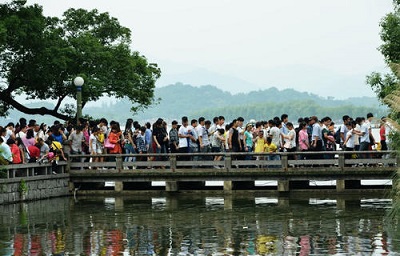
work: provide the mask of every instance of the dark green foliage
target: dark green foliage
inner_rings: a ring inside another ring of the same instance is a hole
[[[383,17],[380,23],[381,31],[380,36],[383,42],[383,44],[378,48],[384,57],[386,62],[391,69],[391,74],[382,74],[375,72],[371,73],[367,78],[367,84],[372,87],[372,88],[383,103],[383,99],[392,92],[399,89],[399,77],[396,73],[395,68],[391,63],[400,63],[400,12],[399,7],[400,1],[397,0],[393,1],[394,5],[394,12],[390,13]]]
[[[3,179],[7,178],[7,170],[8,172],[7,168],[3,167],[5,166],[0,166],[0,179]]]
[[[67,97],[76,98],[76,89],[72,82],[73,78],[79,75],[83,77],[85,81],[82,92],[83,106],[90,101],[96,101],[102,96],[113,96],[117,98],[128,98],[131,104],[129,108],[133,111],[145,108],[153,103],[155,82],[160,75],[160,70],[156,64],[148,63],[145,57],[130,50],[131,38],[130,29],[121,26],[116,18],[110,17],[108,13],[100,13],[96,10],[70,9],[65,12],[62,18],[50,17],[45,17],[42,12],[42,7],[38,5],[25,5],[25,1],[14,1],[9,4],[0,4],[0,78],[3,82],[0,86],[0,115],[7,115],[9,109],[16,109],[27,114],[51,115],[57,118],[67,120],[74,114],[68,106],[63,106],[64,101]],[[52,99],[58,101],[52,110],[45,107],[29,108],[15,100],[15,95],[25,94],[27,99],[44,100]]]

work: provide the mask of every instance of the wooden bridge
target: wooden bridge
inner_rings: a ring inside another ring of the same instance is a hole
[[[234,190],[245,190],[264,189],[255,185],[255,181],[262,181],[269,180],[277,181],[277,187],[265,189],[274,189],[280,192],[287,192],[294,189],[316,189],[310,186],[310,181],[324,181],[331,180],[336,181],[334,189],[338,192],[343,192],[347,190],[361,189],[361,180],[373,180],[392,179],[397,171],[397,155],[393,152],[388,152],[384,155],[380,152],[358,152],[362,154],[367,154],[367,159],[346,159],[349,152],[337,151],[336,152],[278,153],[280,160],[266,160],[269,155],[250,153],[190,154],[181,155],[177,154],[149,154],[145,157],[155,158],[151,161],[124,161],[126,157],[138,157],[142,155],[113,155],[115,160],[108,162],[97,162],[93,163],[83,162],[82,157],[70,157],[78,162],[70,162],[70,179],[75,187],[90,187],[90,183],[104,184],[108,181],[115,181],[114,191],[118,192],[141,189],[146,190],[152,190],[151,182],[160,181],[165,181],[165,190],[171,192],[186,190],[206,190],[205,181],[223,181],[223,189],[225,193]],[[215,161],[211,160],[217,155],[223,156],[223,161]],[[190,157],[191,161],[182,161],[182,156]],[[250,156],[250,160],[244,160],[246,156]],[[109,154],[102,157],[110,157]],[[94,186],[95,190],[99,187]]]
[[[222,190],[224,194],[236,190],[267,190],[281,192],[287,192],[295,190],[309,190],[330,189],[340,193],[372,189],[361,185],[361,180],[390,180],[395,176],[399,160],[395,151],[377,152],[357,152],[358,155],[368,157],[363,159],[347,159],[346,155],[355,152],[334,151],[336,152],[313,152],[277,153],[278,160],[267,160],[270,155],[266,153],[258,154],[254,153],[160,154],[151,154],[141,155],[135,154],[97,155],[96,158],[103,158],[103,162],[90,162],[91,155],[70,155],[68,162],[60,162],[56,171],[52,170],[50,164],[42,164],[12,165],[7,166],[7,178],[14,181],[22,178],[26,180],[33,179],[47,179],[55,175],[68,176],[70,184],[70,191],[79,190],[80,193],[94,194],[99,193],[121,193],[129,191],[153,191],[161,188],[152,186],[152,182],[165,182],[165,191],[172,192],[191,190]],[[329,187],[310,186],[310,181],[333,181]],[[271,187],[255,186],[256,181],[275,181],[276,185]],[[206,181],[223,181],[223,187],[219,188],[206,186]],[[212,161],[217,154],[223,157],[221,161]],[[182,157],[190,158],[190,161],[183,161]],[[136,161],[129,161],[132,157],[136,157]],[[383,189],[381,185],[373,189]],[[110,182],[114,185],[107,187]],[[247,156],[251,160],[244,160]],[[139,157],[144,160],[139,162]],[[391,186],[383,186],[387,188]]]

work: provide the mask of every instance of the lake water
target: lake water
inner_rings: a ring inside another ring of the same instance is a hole
[[[389,255],[400,255],[400,236],[397,224],[385,220],[385,215],[393,202],[387,198],[367,198],[356,196],[329,198],[319,198],[306,196],[286,197],[267,197],[250,195],[212,196],[185,194],[163,197],[137,196],[110,198],[59,198],[19,204],[0,206],[0,255]]]

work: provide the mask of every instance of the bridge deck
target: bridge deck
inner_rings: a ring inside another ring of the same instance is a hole
[[[76,184],[113,181],[121,183],[119,190],[123,190],[123,183],[166,181],[166,191],[178,191],[180,187],[190,188],[192,186],[179,186],[185,183],[197,183],[196,190],[201,182],[210,181],[224,181],[224,189],[229,190],[240,187],[233,184],[246,183],[247,188],[251,187],[249,183],[262,180],[278,180],[278,191],[289,191],[293,182],[303,182],[307,183],[311,180],[323,181],[330,180],[336,180],[336,190],[341,191],[354,187],[360,187],[360,180],[371,180],[392,179],[397,171],[397,159],[394,152],[388,152],[385,156],[378,152],[360,152],[369,154],[369,158],[363,159],[346,159],[347,152],[336,152],[278,153],[279,160],[268,160],[268,154],[253,154],[235,153],[216,154],[224,157],[222,161],[211,161],[215,154],[187,154],[183,155],[173,154],[158,155],[154,154],[148,154],[149,159],[155,157],[157,161],[123,161],[126,157],[130,157],[134,155],[114,155],[116,161],[99,163],[79,162],[70,162],[70,180]],[[181,161],[182,156],[189,157],[190,161]],[[250,156],[250,160],[243,160],[245,156]],[[306,159],[294,160],[293,157]]]
[[[7,179],[17,180],[21,178],[30,179],[38,179],[60,174],[69,175],[71,184],[81,186],[85,183],[103,183],[111,181],[116,182],[115,191],[122,191],[126,183],[148,183],[156,181],[166,181],[166,191],[178,191],[180,187],[190,188],[190,186],[183,186],[184,182],[201,184],[207,181],[224,181],[224,190],[235,189],[235,184],[244,183],[249,188],[249,184],[262,180],[273,180],[278,181],[278,191],[289,191],[292,183],[301,182],[305,184],[312,180],[321,181],[336,180],[336,190],[341,191],[354,187],[360,187],[360,180],[373,180],[392,179],[397,172],[397,164],[398,160],[396,152],[388,151],[383,154],[379,152],[357,152],[361,154],[368,154],[368,158],[362,159],[346,159],[349,152],[337,151],[335,152],[277,153],[278,160],[267,160],[271,154],[239,153],[197,154],[158,154],[136,155],[130,154],[89,156],[85,155],[71,155],[68,162],[60,162],[56,172],[51,168],[51,164],[44,164],[8,165]],[[101,158],[108,160],[103,162],[90,162],[88,158]],[[224,160],[218,161],[210,160],[217,155],[222,156]],[[147,161],[128,161],[132,158],[140,158]],[[182,157],[190,158],[190,161],[182,161]],[[246,156],[251,160],[244,160]],[[0,179],[0,183],[6,181]],[[96,188],[101,189],[104,185]]]

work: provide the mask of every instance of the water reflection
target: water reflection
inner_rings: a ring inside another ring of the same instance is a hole
[[[143,196],[132,198],[92,198],[75,200],[68,198],[52,199],[24,204],[0,206],[0,255],[336,255],[372,254],[377,255],[396,254],[399,250],[399,239],[396,226],[385,225],[384,218],[385,212],[391,205],[391,200],[383,198],[304,198],[306,199],[230,196],[218,196],[214,197],[186,195],[158,197]]]

